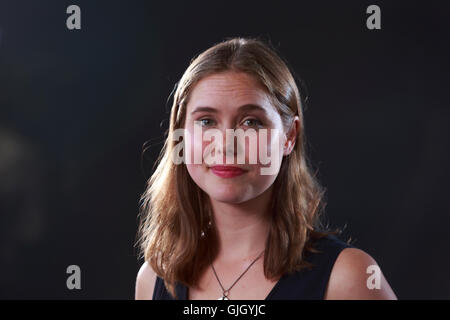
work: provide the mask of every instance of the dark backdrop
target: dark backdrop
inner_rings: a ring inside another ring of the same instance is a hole
[[[307,85],[310,97],[305,117],[309,153],[322,183],[327,189],[327,219],[333,227],[346,227],[343,236],[355,239],[354,244],[375,258],[399,298],[450,298],[449,167],[450,112],[448,99],[449,51],[448,37],[450,10],[449,1],[237,1],[8,1],[0,1],[0,257],[1,261],[0,290],[1,298],[133,298],[136,273],[140,265],[134,245],[137,226],[138,200],[160,148],[172,100],[165,102],[193,56],[227,37],[252,36],[269,40],[282,54]],[[72,264],[80,265],[82,273],[82,290],[66,289],[66,267]],[[72,3],[81,7],[81,30],[66,29],[66,9]],[[367,30],[366,9],[372,3],[381,7],[381,30]],[[141,162],[142,144],[151,139],[153,143]]]

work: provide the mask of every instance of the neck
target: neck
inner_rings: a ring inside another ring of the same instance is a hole
[[[218,233],[219,245],[219,251],[217,260],[231,263],[246,260],[253,260],[264,250],[270,226],[270,210],[269,206],[272,193],[272,186],[269,189],[257,197],[246,202],[238,204],[233,204],[216,201],[211,198],[211,203],[214,216],[215,224]]]

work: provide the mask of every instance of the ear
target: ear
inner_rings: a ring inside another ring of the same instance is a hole
[[[296,141],[297,134],[300,127],[300,121],[298,116],[295,116],[292,122],[292,124],[289,130],[286,134],[286,142],[285,140],[283,155],[286,156],[290,154],[294,148]]]

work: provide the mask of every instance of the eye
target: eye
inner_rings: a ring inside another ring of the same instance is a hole
[[[204,118],[196,121],[203,127],[207,127],[210,126],[214,124],[214,120],[213,120],[209,118]]]
[[[252,118],[249,118],[245,120],[244,119],[243,123],[245,126],[254,127],[259,127],[263,126],[263,124],[260,120]]]

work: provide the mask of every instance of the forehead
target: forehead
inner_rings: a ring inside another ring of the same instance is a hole
[[[194,87],[191,93],[188,104],[188,110],[197,105],[205,105],[217,108],[233,108],[248,103],[253,103],[258,104],[265,108],[270,108],[270,101],[264,88],[258,81],[248,74],[241,72],[228,71],[221,73],[210,75],[200,80]]]

